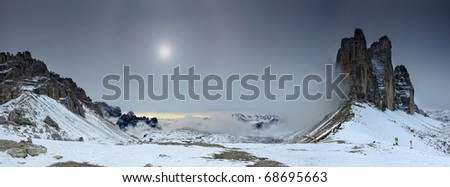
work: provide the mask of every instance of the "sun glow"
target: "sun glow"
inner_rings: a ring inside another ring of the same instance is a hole
[[[160,47],[158,52],[160,57],[163,59],[169,59],[171,57],[172,53],[172,51],[170,47],[166,45],[164,45]]]

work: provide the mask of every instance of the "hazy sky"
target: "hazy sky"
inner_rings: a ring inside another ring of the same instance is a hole
[[[64,1],[50,0],[30,1],[16,0],[7,1],[1,0],[0,21],[0,51],[17,52],[27,50],[31,51],[34,57],[45,61],[49,69],[67,77],[71,77],[95,100],[100,100],[101,95],[107,91],[102,88],[101,81],[104,76],[111,73],[121,74],[123,65],[127,64],[131,65],[131,72],[139,75],[154,74],[170,74],[175,66],[180,65],[183,74],[192,65],[196,66],[196,71],[201,74],[217,74],[225,76],[235,73],[246,73],[261,74],[265,66],[270,65],[275,73],[292,73],[299,79],[307,73],[316,73],[323,74],[324,64],[334,62],[342,38],[352,36],[355,28],[363,28],[369,45],[383,35],[388,35],[393,43],[393,65],[405,64],[410,72],[416,91],[416,102],[424,108],[450,108],[450,85],[448,81],[450,69],[450,20],[450,1],[436,1],[334,0],[327,1],[321,0],[159,0],[138,1],[112,0],[84,0]],[[202,101],[177,101],[172,99],[162,102],[147,101],[139,102],[132,94],[132,101],[125,102],[121,101],[109,102],[126,110],[157,112],[261,111],[267,113],[282,113],[287,110],[286,115],[295,115],[317,120],[307,115],[319,111],[331,111],[335,105],[330,101],[271,102],[263,99],[255,102],[227,101],[206,102]],[[158,48],[162,45],[169,45],[172,51],[171,59],[163,60],[158,55]]]

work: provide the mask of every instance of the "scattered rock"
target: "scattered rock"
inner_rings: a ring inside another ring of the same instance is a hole
[[[0,139],[0,151],[6,151],[11,148],[19,147],[19,143],[11,140],[4,140]]]
[[[6,153],[15,158],[24,158],[28,156],[37,156],[39,155],[47,152],[47,148],[41,145],[39,145],[33,144],[30,138],[29,137],[26,141],[14,142],[16,141],[6,140],[0,140],[0,151],[6,151],[8,152]]]
[[[60,155],[56,155],[52,157],[55,158],[57,160],[59,160],[63,158],[64,157]]]
[[[245,166],[247,167],[288,167],[288,166],[280,162],[271,160],[259,160],[261,161],[257,161],[253,164]]]
[[[153,165],[149,163],[149,164],[144,165],[144,167],[155,167]]]
[[[44,123],[46,123],[48,125],[57,129],[59,129],[59,127],[58,123],[55,122],[50,116],[46,116],[45,120],[44,118]]]
[[[22,111],[18,109],[15,109],[11,111],[8,116],[8,121],[14,122],[12,123],[15,125],[34,125],[29,119],[24,117],[24,115]]]
[[[7,118],[4,116],[0,116],[0,124],[4,124],[8,122]]]
[[[85,162],[82,163],[78,162],[70,161],[66,161],[68,162],[63,162],[55,163],[49,166],[50,167],[103,167],[99,165],[98,165]]]
[[[47,152],[47,148],[41,145],[38,145],[33,144],[29,145],[25,148],[28,155],[33,156],[39,156],[37,155],[45,153]]]
[[[57,133],[53,133],[51,136],[51,139],[60,141],[63,140],[62,136],[61,135]]]
[[[27,151],[25,150],[27,149],[19,148],[11,148],[7,150],[7,154],[15,158],[26,158],[28,155]]]
[[[159,154],[159,157],[163,158],[166,157],[170,157],[170,156],[163,154]]]

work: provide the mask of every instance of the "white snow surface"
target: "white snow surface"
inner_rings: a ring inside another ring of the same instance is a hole
[[[443,123],[416,113],[411,115],[399,110],[394,111],[388,110],[382,112],[367,104],[357,104],[352,106],[352,110],[355,115],[352,120],[344,123],[343,128],[328,139],[332,141],[341,140],[353,143],[366,143],[375,142],[382,145],[391,145],[395,143],[395,138],[397,138],[399,142],[399,146],[394,146],[396,147],[411,148],[411,141],[412,143],[412,148],[418,150],[432,153],[435,152],[449,156],[450,150],[449,144],[450,142],[450,131],[449,124]]]
[[[410,115],[402,111],[393,111],[387,110],[383,112],[368,104],[357,103],[352,106],[354,117],[349,121],[343,123],[340,130],[330,135],[324,140],[318,143],[304,144],[270,143],[245,143],[235,140],[236,136],[231,136],[224,134],[207,133],[190,130],[175,130],[152,133],[146,130],[147,138],[152,138],[151,142],[133,142],[126,144],[118,144],[113,142],[129,142],[130,137],[86,108],[86,119],[72,113],[56,101],[47,97],[29,93],[1,106],[0,114],[5,115],[15,106],[26,110],[27,115],[35,121],[41,121],[48,115],[58,122],[68,137],[76,138],[83,135],[87,141],[61,141],[33,138],[33,143],[46,146],[49,152],[38,156],[23,158],[13,158],[5,152],[0,152],[0,166],[48,166],[54,163],[67,161],[86,162],[106,166],[143,166],[147,164],[158,166],[246,166],[256,161],[241,161],[213,159],[213,154],[225,151],[236,150],[247,152],[261,158],[277,161],[289,166],[450,166],[450,155],[446,152],[450,132],[447,123],[443,123],[418,114]],[[3,128],[0,132],[0,139],[7,139],[16,141],[26,139],[20,134],[14,134],[10,128]],[[225,147],[207,147],[195,145],[167,145],[159,142],[172,142],[185,143],[194,141],[219,144]],[[393,145],[395,137],[399,139],[399,145]],[[61,160],[54,159],[56,155],[63,156]],[[37,128],[45,124],[38,123]],[[412,150],[409,144],[412,140]]]

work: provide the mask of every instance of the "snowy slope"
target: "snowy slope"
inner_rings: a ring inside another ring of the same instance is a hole
[[[367,104],[357,103],[352,106],[352,112],[354,116],[348,121],[342,123],[340,127],[334,131],[330,130],[332,134],[323,140],[326,142],[336,141],[348,143],[371,144],[380,144],[386,146],[393,145],[396,137],[399,141],[399,147],[410,148],[410,141],[412,141],[413,149],[429,152],[437,152],[450,153],[450,148],[448,144],[450,141],[450,128],[447,124],[437,121],[419,114],[410,115],[402,111],[395,111],[387,110],[383,112]]]
[[[0,115],[7,119],[10,112],[14,110],[19,110],[23,112],[24,117],[30,120],[34,125],[25,125],[17,126],[7,123],[0,125],[0,132],[3,133],[27,137],[47,139],[74,140],[79,140],[81,136],[84,141],[91,141],[117,143],[121,142],[124,143],[131,141],[133,139],[121,131],[110,122],[102,118],[86,107],[83,108],[86,112],[84,118],[71,112],[64,106],[58,102],[44,95],[39,95],[29,92],[25,92],[18,97],[0,106]],[[51,127],[44,122],[44,119],[48,116],[58,124],[59,128]]]

